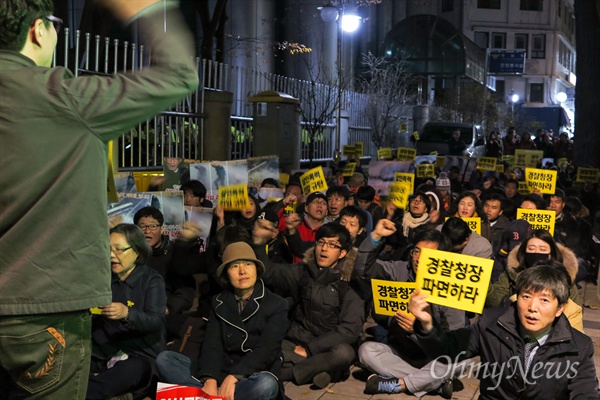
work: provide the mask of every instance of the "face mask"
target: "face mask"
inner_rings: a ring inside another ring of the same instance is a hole
[[[525,265],[529,268],[539,261],[549,260],[550,256],[549,254],[535,253],[525,253],[524,256]]]

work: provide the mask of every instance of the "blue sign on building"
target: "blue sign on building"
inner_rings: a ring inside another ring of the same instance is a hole
[[[515,50],[493,49],[488,49],[488,73],[493,74],[523,74],[525,66],[526,50]]]

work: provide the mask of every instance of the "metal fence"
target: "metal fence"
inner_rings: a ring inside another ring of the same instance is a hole
[[[228,91],[234,93],[231,114],[231,159],[243,159],[253,156],[253,128],[252,105],[247,98],[263,91],[271,90],[290,94],[299,93],[311,82],[212,61],[196,59],[201,84],[197,91],[180,102],[170,110],[159,114],[126,133],[118,141],[118,168],[128,170],[161,168],[164,157],[175,157],[196,160],[202,160],[205,110],[204,95],[206,90]],[[61,35],[63,45],[55,55],[54,63],[69,68],[76,76],[89,74],[102,75],[111,75],[117,72],[136,72],[148,67],[150,58],[149,50],[135,43],[86,34],[79,31],[71,32],[66,27]],[[350,117],[349,142],[363,141],[366,155],[374,152],[370,138],[370,129],[362,111],[365,107],[366,96],[345,90],[342,94],[342,102]],[[315,142],[314,160],[331,159],[335,145],[335,124],[326,124]],[[308,160],[308,143],[302,140],[301,160]]]

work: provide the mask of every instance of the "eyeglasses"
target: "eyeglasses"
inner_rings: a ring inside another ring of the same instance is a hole
[[[323,201],[320,201],[314,200],[309,204],[312,204],[322,206],[327,206],[327,202]]]
[[[163,226],[159,224],[150,224],[146,225],[142,224],[137,226],[143,231],[144,231],[147,229],[150,231],[156,231],[159,227]]]
[[[425,204],[425,202],[419,198],[417,198],[410,201],[410,202],[414,204],[421,205],[421,204]]]
[[[57,34],[59,33],[63,24],[63,20],[57,17],[53,16],[45,16],[43,18],[51,22],[54,26],[55,30]]]
[[[121,255],[126,251],[132,248],[131,245],[130,247],[122,248],[114,248],[112,247],[111,246],[110,251],[116,255]]]
[[[326,247],[330,249],[341,249],[342,247],[341,245],[334,242],[329,242],[323,239],[321,239],[315,243],[317,244],[315,245],[322,247]]]

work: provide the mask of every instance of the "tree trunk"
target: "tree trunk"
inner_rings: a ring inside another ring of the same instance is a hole
[[[598,65],[600,65],[600,1],[575,0],[574,5],[575,9],[576,39],[577,82],[575,104],[575,117],[574,158],[578,166],[587,166],[600,167],[600,137],[597,116],[600,109],[600,73],[598,73]]]

